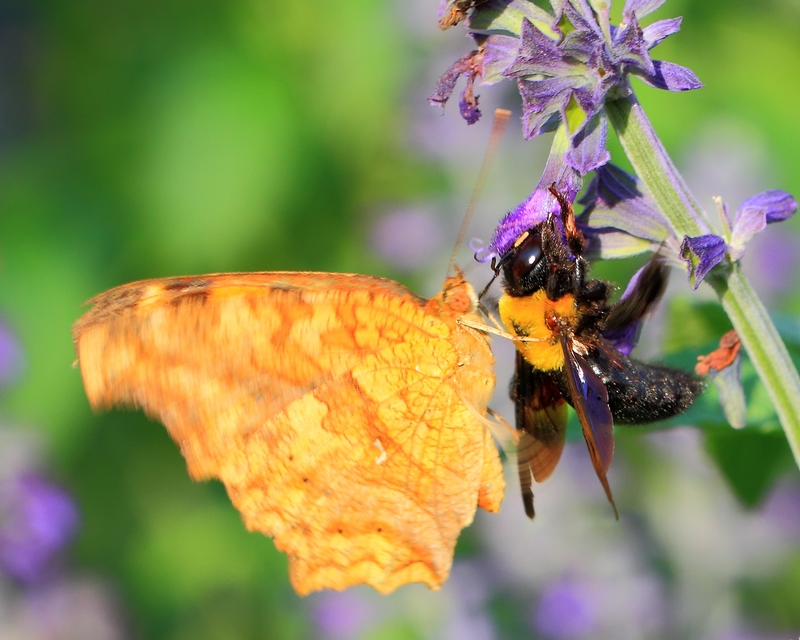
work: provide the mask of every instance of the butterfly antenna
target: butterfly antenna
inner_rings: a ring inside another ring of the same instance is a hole
[[[477,204],[486,182],[493,162],[505,132],[511,112],[503,109],[496,109],[495,112],[493,125],[488,147],[483,159],[477,180],[463,221],[449,262],[448,273],[453,273],[459,250],[464,241],[468,227],[474,214]]]

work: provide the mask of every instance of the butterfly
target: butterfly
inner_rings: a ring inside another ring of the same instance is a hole
[[[136,407],[163,423],[181,450],[193,480],[219,478],[249,529],[267,534],[289,558],[291,582],[298,593],[367,583],[385,594],[410,581],[439,588],[448,576],[459,531],[472,522],[477,506],[497,512],[503,497],[504,483],[498,451],[486,423],[486,407],[495,386],[489,335],[460,321],[480,326],[476,294],[460,273],[446,281],[440,294],[426,301],[393,281],[362,275],[298,272],[220,274],[147,280],[116,287],[90,300],[92,307],[72,328],[86,393],[93,408]]]

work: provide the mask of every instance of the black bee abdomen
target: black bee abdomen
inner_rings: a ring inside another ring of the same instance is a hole
[[[690,373],[661,365],[649,364],[630,359],[615,350],[609,353],[601,349],[593,357],[587,358],[595,371],[606,385],[611,413],[616,423],[642,424],[666,419],[674,416],[686,410],[703,390],[705,386],[702,380]]]
[[[645,424],[670,418],[687,410],[694,400],[705,388],[705,382],[691,373],[665,366],[645,363],[630,359],[615,350],[602,348],[584,357],[606,386],[610,411],[616,424]],[[565,384],[558,380],[558,385],[567,399],[571,401]]]
[[[685,411],[704,388],[704,382],[695,376],[684,371],[660,365],[645,364],[634,360],[628,360],[628,366],[621,368],[613,367],[602,376],[607,388],[611,413],[616,423],[642,424],[667,419]]]

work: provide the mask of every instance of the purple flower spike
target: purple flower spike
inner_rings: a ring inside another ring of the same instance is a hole
[[[703,236],[693,237],[685,237],[681,247],[680,255],[687,262],[689,269],[689,278],[693,288],[697,289],[705,276],[711,269],[723,261],[726,251],[726,244],[724,239],[714,234],[708,234]]]
[[[604,112],[605,100],[630,96],[629,75],[635,74],[652,86],[671,91],[683,91],[703,86],[690,70],[675,64],[651,59],[649,50],[680,29],[680,19],[662,20],[642,29],[639,20],[660,6],[664,0],[630,0],[626,3],[623,23],[618,27],[608,26],[608,7],[604,5],[597,9],[585,0],[551,0],[555,15],[549,14],[532,3],[505,0],[501,2],[474,3],[468,23],[480,48],[469,60],[462,58],[443,76],[429,102],[441,106],[451,95],[458,75],[467,75],[469,85],[462,94],[461,113],[470,125],[478,119],[477,101],[472,101],[472,83],[479,74],[487,83],[495,83],[503,76],[516,79],[523,102],[523,133],[527,139],[553,129],[561,121],[568,126],[571,145],[567,162],[583,175],[608,161],[609,156],[605,147],[607,124]]]
[[[43,577],[51,560],[60,549],[64,547],[76,532],[79,522],[77,508],[68,494],[58,487],[34,476],[24,476],[9,485],[0,514],[0,566],[8,574],[23,582],[32,583]]]

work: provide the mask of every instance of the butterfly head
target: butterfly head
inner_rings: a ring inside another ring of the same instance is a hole
[[[436,298],[440,298],[441,304],[453,313],[457,315],[465,315],[475,312],[478,307],[478,299],[475,291],[471,284],[467,282],[463,275],[459,270],[456,276],[447,278],[442,289],[442,293]]]

